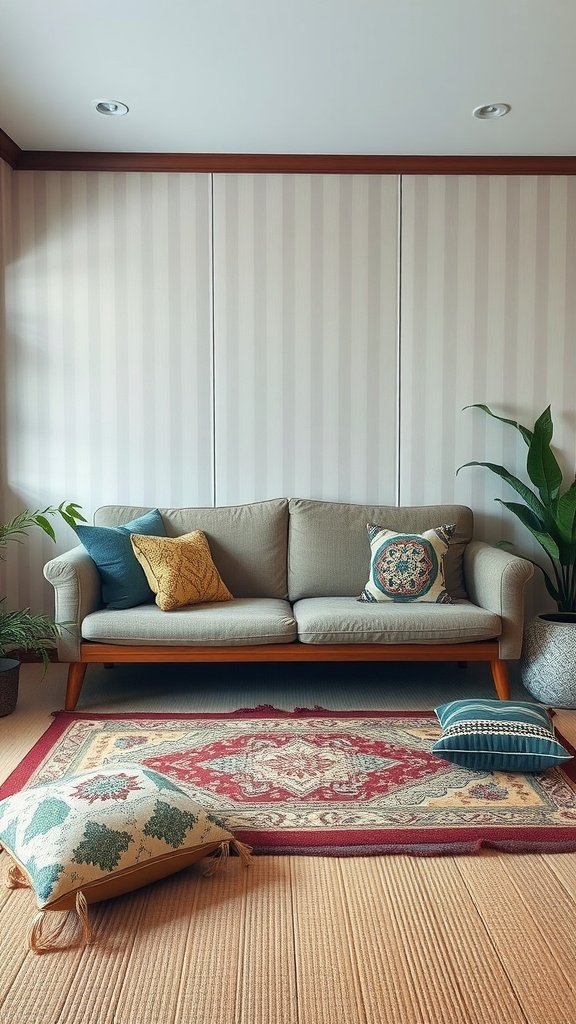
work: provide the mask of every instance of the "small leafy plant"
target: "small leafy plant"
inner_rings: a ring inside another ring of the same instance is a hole
[[[4,657],[10,651],[31,651],[42,659],[45,669],[48,663],[48,650],[53,647],[61,627],[55,623],[50,616],[42,614],[34,614],[28,609],[11,611],[5,610],[6,597],[0,598],[0,657]],[[72,527],[78,522],[86,522],[77,503],[63,502],[57,507],[52,506],[36,510],[25,510],[7,523],[0,526],[0,560],[4,560],[7,544],[11,539],[21,543],[30,528],[38,527],[55,542],[56,536],[50,518],[59,517]]]
[[[526,467],[528,477],[536,491],[500,465],[487,462],[469,462],[460,467],[457,472],[470,466],[481,466],[487,468],[510,485],[523,500],[524,504],[495,499],[515,515],[529,531],[547,555],[552,567],[551,573],[535,562],[542,571],[547,589],[561,613],[576,613],[576,477],[564,491],[563,473],[550,446],[554,429],[549,405],[530,429],[513,420],[495,414],[487,405],[475,404],[464,408],[478,408],[488,415],[516,429],[521,435],[528,448]]]

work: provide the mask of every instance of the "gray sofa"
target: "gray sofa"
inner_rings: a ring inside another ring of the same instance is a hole
[[[503,699],[509,695],[507,661],[520,657],[523,632],[523,591],[534,570],[530,562],[473,538],[473,513],[468,507],[456,505],[412,507],[377,506],[285,498],[227,507],[160,509],[168,537],[199,530],[205,531],[216,567],[235,599],[227,602],[197,605],[164,613],[153,602],[124,610],[111,610],[102,606],[99,572],[82,545],[49,561],[43,570],[55,589],[55,620],[67,626],[58,640],[58,660],[70,663],[65,707],[72,711],[78,700],[87,666],[92,663],[226,661],[353,661],[394,660],[489,661],[497,694]],[[446,587],[454,603],[364,603],[357,600],[368,578],[371,554],[365,525],[370,521],[400,532],[419,533],[448,522],[457,525],[445,559]],[[149,510],[142,507],[106,506],[95,512],[94,525],[119,526]]]

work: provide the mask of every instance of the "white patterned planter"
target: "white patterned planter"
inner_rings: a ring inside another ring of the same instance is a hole
[[[537,616],[526,629],[520,666],[522,682],[526,688],[539,702],[557,707],[576,708],[576,613],[552,613]]]

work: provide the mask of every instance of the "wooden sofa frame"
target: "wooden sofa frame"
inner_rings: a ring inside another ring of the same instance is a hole
[[[82,642],[80,646],[81,660],[69,664],[65,705],[66,710],[73,711],[77,704],[88,664],[140,663],[291,662],[340,662],[421,661],[456,662],[462,665],[468,662],[489,662],[497,697],[503,700],[510,698],[510,687],[507,663],[499,657],[497,639],[456,644],[308,644],[295,641],[289,643],[235,646],[173,646],[125,645],[91,642]]]

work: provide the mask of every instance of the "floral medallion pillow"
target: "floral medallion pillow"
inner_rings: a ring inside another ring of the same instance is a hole
[[[89,937],[86,905],[131,891],[187,867],[208,854],[218,851],[224,857],[231,845],[247,862],[250,850],[237,842],[218,818],[204,810],[177,785],[163,775],[135,764],[125,764],[121,766],[100,768],[22,791],[0,802],[0,842],[14,861],[7,876],[9,887],[30,887],[34,890],[39,911],[76,909],[84,926],[85,942]],[[29,947],[39,952],[54,947],[42,943],[40,936],[42,912],[34,922],[29,938]]]
[[[435,712],[443,730],[441,738],[432,746],[432,752],[445,760],[475,771],[539,772],[572,759],[572,755],[555,737],[553,724],[547,711],[535,703],[492,699],[461,699],[436,707]]]
[[[369,578],[358,600],[365,602],[410,602],[453,603],[445,587],[444,558],[455,530],[455,525],[443,525],[420,534],[397,533],[374,524],[367,524],[371,554],[371,561]]]

